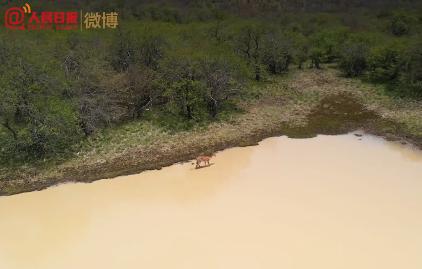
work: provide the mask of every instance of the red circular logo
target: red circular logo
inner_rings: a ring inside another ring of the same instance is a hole
[[[25,29],[24,22],[25,14],[23,9],[19,7],[13,7],[6,10],[5,15],[5,27],[16,30],[23,30]]]

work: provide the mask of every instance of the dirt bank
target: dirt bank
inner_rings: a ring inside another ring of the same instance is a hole
[[[314,136],[318,134],[339,134],[359,129],[391,139],[402,140],[422,148],[422,107],[421,103],[393,99],[384,94],[381,89],[353,80],[342,78],[333,70],[318,71],[309,70],[295,73],[286,78],[279,78],[265,86],[255,89],[258,99],[245,101],[239,100],[239,105],[246,113],[235,115],[223,122],[214,123],[205,128],[198,128],[191,131],[172,134],[146,124],[121,127],[109,134],[105,142],[92,143],[72,158],[58,165],[42,167],[23,167],[14,171],[1,172],[0,187],[0,195],[9,195],[43,189],[63,182],[91,182],[95,180],[142,172],[146,170],[157,169],[179,162],[190,160],[200,154],[218,151],[229,147],[253,145],[265,138],[273,136],[286,135],[297,138]]]

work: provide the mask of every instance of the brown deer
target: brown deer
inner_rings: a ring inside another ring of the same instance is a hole
[[[210,160],[213,155],[209,156],[208,156],[202,155],[204,156],[198,156],[196,159],[196,168],[198,168],[202,167],[201,164],[202,163],[204,163],[204,166],[209,166],[210,164]]]

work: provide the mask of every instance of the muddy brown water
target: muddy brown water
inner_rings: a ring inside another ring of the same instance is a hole
[[[149,171],[136,175],[98,181],[91,184],[66,184],[42,191],[0,198],[0,268],[7,269],[142,268],[238,268],[351,269],[396,268],[422,269],[422,152],[407,146],[366,135],[362,137],[349,134],[337,136],[320,136],[310,139],[291,139],[284,137],[266,139],[258,146],[229,149],[217,154],[211,167],[195,170],[191,163],[179,164],[156,171]]]

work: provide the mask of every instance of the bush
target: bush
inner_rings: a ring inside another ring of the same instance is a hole
[[[402,36],[408,34],[410,31],[412,19],[404,14],[395,14],[391,19],[389,23],[389,28],[391,33],[396,36]]]
[[[292,45],[290,40],[286,37],[279,33],[271,33],[265,36],[264,45],[262,61],[266,66],[269,72],[273,74],[279,74],[287,72],[292,60]]]
[[[315,68],[320,69],[320,65],[322,61],[323,56],[323,52],[320,48],[314,47],[310,49],[309,56],[311,60],[311,68]]]
[[[43,102],[42,107],[38,107],[33,110],[31,118],[26,122],[24,127],[19,128],[18,137],[15,142],[15,152],[22,158],[29,159],[33,157],[43,157],[68,151],[68,147],[76,142],[81,138],[80,134],[77,114],[70,105],[60,100],[52,98]]]
[[[224,106],[229,103],[232,97],[240,92],[242,81],[246,75],[244,64],[228,55],[214,56],[192,55],[188,56],[176,55],[162,62],[161,67],[162,77],[167,88],[165,95],[168,99],[168,109],[172,112],[182,116],[187,120],[202,121],[208,118],[215,118],[220,113]]]
[[[78,116],[72,105],[60,96],[59,91],[61,84],[54,80],[44,74],[45,70],[40,67],[18,58],[16,65],[12,66],[8,66],[8,71],[4,70],[2,79],[0,83],[0,88],[1,96],[5,97],[0,99],[0,122],[2,127],[9,135],[6,144],[6,151],[4,145],[2,145],[2,152],[7,154],[7,158],[11,160],[24,160],[43,157],[60,153],[65,152],[67,148],[80,139],[80,133],[78,123]]]
[[[373,48],[370,53],[368,61],[369,79],[375,82],[385,82],[390,83],[395,81],[398,79],[400,70],[402,66],[404,49],[397,45],[388,44],[387,46],[382,46]]]
[[[310,37],[310,44],[312,52],[314,58],[318,56],[318,61],[325,63],[331,63],[335,61],[339,56],[339,52],[338,50],[342,45],[348,34],[347,29],[343,28],[337,28],[339,29],[321,31],[314,34]]]
[[[170,112],[181,116],[188,120],[198,121],[203,120],[206,114],[206,102],[205,98],[206,88],[205,84],[201,80],[201,75],[199,69],[198,59],[186,57],[174,56],[173,57],[163,62],[162,67],[163,77],[167,86],[165,94],[169,101],[168,108]]]
[[[132,34],[129,32],[123,31],[119,29],[115,35],[113,41],[111,48],[110,61],[113,67],[117,71],[121,72],[127,70],[131,64],[135,63],[136,57],[135,53],[136,51],[134,42]]]
[[[160,21],[178,23],[184,22],[185,18],[182,13],[181,10],[170,7],[161,7],[154,4],[144,6],[136,5],[133,9],[134,16],[140,19],[147,19],[149,20]]]
[[[255,74],[255,80],[259,82],[262,78],[262,74],[261,65],[263,53],[264,42],[265,26],[261,24],[255,23],[250,23],[245,25],[239,29],[234,38],[233,46],[236,52],[247,61],[250,67],[254,70]]]
[[[404,89],[404,93],[410,96],[418,98],[422,98],[422,40],[418,40],[420,41],[414,43],[406,52],[404,58],[404,67],[400,75],[400,82]]]
[[[170,109],[184,117],[189,120],[200,121],[206,119],[206,104],[205,97],[206,89],[204,84],[200,81],[192,79],[186,77],[172,83],[168,89],[166,93],[170,100]]]
[[[292,45],[293,61],[297,64],[299,69],[302,69],[304,63],[308,60],[309,54],[309,43],[306,37],[303,35],[299,33],[290,33],[289,37],[292,41]]]
[[[159,74],[155,71],[144,66],[131,66],[128,71],[121,75],[117,75],[114,80],[113,86],[114,90],[117,94],[116,99],[119,103],[127,109],[126,113],[130,119],[134,119],[138,118],[148,109],[157,104],[160,104],[160,99],[163,93],[163,88],[160,84],[159,78]]]
[[[355,77],[363,74],[363,73],[367,67],[368,56],[369,50],[367,42],[358,37],[352,37],[345,42],[342,46],[339,56],[339,66],[346,76],[351,77]]]
[[[206,86],[206,98],[208,106],[208,111],[212,118],[215,118],[219,112],[221,112],[223,106],[229,102],[231,98],[239,94],[245,74],[242,70],[242,65],[231,59],[227,57],[206,58],[200,62],[202,80],[203,80]]]
[[[168,45],[167,41],[161,36],[157,35],[147,35],[138,41],[138,46],[136,49],[137,51],[136,60],[146,66],[155,70],[158,68],[158,62],[164,57],[165,49]]]

